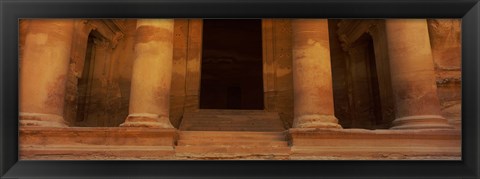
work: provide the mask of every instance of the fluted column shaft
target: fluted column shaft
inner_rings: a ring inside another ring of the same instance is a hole
[[[137,21],[135,52],[136,57],[133,65],[129,111],[129,115],[126,120],[121,126],[126,127],[144,127],[167,128],[173,128],[169,119],[169,107],[172,66],[173,52],[173,37],[174,19],[141,19]]]
[[[393,129],[413,129],[436,128],[450,128],[450,126],[445,118],[441,116],[440,109],[440,103],[437,95],[437,91],[432,54],[429,38],[427,23],[425,19],[392,19],[386,21],[386,30],[389,56],[390,62],[391,78],[395,103],[395,112],[396,118],[393,122]]]
[[[328,23],[326,19],[307,20],[299,19],[297,20],[292,20],[293,42],[293,71],[294,93],[294,128],[341,128],[337,120],[334,115],[334,111],[332,81],[328,27]]]
[[[66,82],[70,59],[70,54],[73,34],[74,20],[48,19],[50,20],[31,20],[30,24],[27,31],[23,56],[20,66],[19,87],[19,111],[20,125],[25,126],[60,127],[65,127],[67,126],[63,116],[64,112],[64,102],[66,86]]]

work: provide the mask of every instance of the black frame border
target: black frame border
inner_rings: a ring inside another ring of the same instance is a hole
[[[480,72],[480,3],[476,0],[313,0],[176,0],[144,0],[140,1],[130,0],[118,1],[110,0],[16,0],[0,0],[0,40],[1,44],[0,77],[0,178],[116,178],[150,177],[185,178],[197,177],[210,178],[317,178],[427,178],[480,178],[480,164],[479,160],[480,146],[479,132]],[[462,18],[462,161],[18,161],[18,44],[18,18]]]

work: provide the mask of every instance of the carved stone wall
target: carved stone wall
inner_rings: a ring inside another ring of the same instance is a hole
[[[265,109],[268,111],[277,111],[279,114],[281,119],[284,123],[285,128],[291,128],[293,121],[293,85],[292,62],[292,33],[291,20],[285,19],[262,19],[263,43],[263,69],[264,77],[263,75],[264,85]]]
[[[328,20],[329,30],[330,52],[331,56],[332,78],[332,83],[334,99],[334,106],[335,116],[339,119],[339,123],[342,127],[347,128],[351,126],[352,121],[352,117],[351,113],[352,107],[350,106],[351,92],[347,85],[349,79],[350,79],[347,73],[347,63],[348,54],[342,49],[341,42],[337,33],[338,29],[338,25],[339,20]]]
[[[30,23],[29,22],[31,21],[24,19],[20,19],[19,22],[19,63],[17,64],[21,64],[21,62],[23,54],[25,43],[27,31]]]
[[[170,120],[173,126],[178,127],[181,118],[184,111],[185,98],[186,94],[185,82],[186,74],[186,66],[188,38],[189,20],[183,19],[176,19],[174,22],[174,44],[172,70],[171,90],[170,95]]]
[[[378,77],[384,122],[376,127],[383,128],[388,128],[389,123],[393,120],[393,102],[391,94],[390,76],[388,60],[388,52],[386,48],[386,40],[384,26],[384,20],[330,20],[332,63],[333,82],[334,90],[336,115],[340,120],[340,124],[345,127],[352,127],[371,128],[366,125],[353,125],[353,120],[357,120],[355,114],[355,106],[358,102],[356,97],[360,92],[354,90],[355,79],[350,62],[356,56],[361,55],[352,50],[352,46],[362,35],[367,34],[371,36],[373,41]],[[437,82],[438,95],[442,106],[442,110],[444,117],[448,118],[451,124],[458,128],[460,127],[461,95],[461,21],[458,19],[429,19],[428,25]],[[341,47],[343,52],[337,50]],[[337,44],[339,40],[340,45]]]
[[[117,126],[124,121],[128,113],[131,73],[134,56],[134,47],[136,20],[79,20],[75,21],[74,41],[72,45],[71,60],[67,82],[67,90],[65,98],[65,120],[69,122],[71,126]],[[388,56],[385,43],[384,20],[329,20],[330,41],[335,105],[335,114],[341,125],[347,128],[352,127],[375,128],[387,128],[393,117],[393,105],[388,65]],[[264,103],[266,111],[278,111],[286,128],[291,127],[293,118],[293,97],[291,23],[289,19],[262,19],[263,55],[263,79]],[[170,104],[170,119],[175,128],[179,126],[184,111],[198,111],[200,86],[202,47],[202,30],[203,24],[201,19],[175,19],[173,70]],[[461,92],[461,19],[429,19],[428,25],[433,57],[436,71],[438,94],[441,102],[443,114],[456,127],[460,127]],[[383,121],[377,124],[354,124],[357,119],[354,114],[356,97],[361,93],[355,94],[353,76],[350,62],[356,53],[351,47],[365,34],[369,35],[373,41],[378,77]],[[83,121],[77,119],[78,101],[78,80],[82,77],[89,35],[92,32],[96,38],[95,69],[93,73],[91,109],[91,116]],[[19,61],[21,61],[24,43],[24,36],[29,24],[29,20],[20,20],[19,51]]]
[[[81,126],[110,127],[117,126],[124,121],[128,114],[128,110],[130,90],[130,85],[134,35],[135,31],[135,20],[117,20],[76,20],[74,35],[69,72],[67,79],[67,90],[65,98],[65,110],[64,112],[65,120],[69,122],[71,126]],[[88,117],[81,119],[77,119],[78,105],[78,82],[82,75],[86,58],[88,42],[88,38],[91,33],[95,37],[93,57],[91,69],[91,74],[92,80],[89,87],[89,96],[87,96],[88,103],[85,107],[84,113],[88,113]]]
[[[202,43],[202,25],[203,23],[201,19],[175,19],[174,28],[174,45],[173,58],[172,75],[170,99],[170,120],[173,126],[178,128],[180,124],[182,116],[185,111],[193,111],[198,110],[199,106],[200,78]]]
[[[437,84],[438,95],[441,103],[443,115],[457,128],[460,128],[461,120],[461,19],[430,19],[427,20],[431,45],[435,68]]]

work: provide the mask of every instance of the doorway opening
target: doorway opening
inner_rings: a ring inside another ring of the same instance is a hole
[[[87,47],[82,76],[78,79],[77,90],[78,97],[77,102],[77,113],[76,121],[79,122],[86,121],[89,117],[89,109],[92,93],[93,74],[94,70],[95,58],[95,51],[96,51],[94,42],[96,38],[91,32],[88,37]]]
[[[349,70],[351,73],[352,82],[351,86],[353,93],[353,118],[351,126],[363,128],[374,129],[381,124],[383,120],[380,96],[380,92],[378,79],[376,62],[372,37],[368,34],[364,34],[352,46],[351,53],[353,54],[350,59]]]
[[[251,109],[260,110],[264,109],[262,51],[262,34],[261,19],[205,19],[203,22],[203,37],[201,75],[200,102],[200,109]]]

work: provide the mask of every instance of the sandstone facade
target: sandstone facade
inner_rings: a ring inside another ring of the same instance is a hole
[[[293,159],[461,159],[461,140],[461,21],[457,19],[380,20],[376,19],[262,19],[252,23],[259,28],[232,29],[232,35],[255,31],[257,40],[247,42],[261,53],[261,57],[250,56],[247,51],[227,52],[206,49],[206,43],[211,37],[204,30],[219,21],[196,19],[115,19],[36,20],[24,19],[19,21],[20,103],[20,159]],[[224,45],[248,38],[248,35],[229,39],[226,32],[224,39],[212,39]],[[224,69],[233,80],[222,82],[213,71]],[[228,103],[240,109],[207,109],[215,103]],[[236,72],[231,70],[243,66],[245,70]],[[206,97],[208,90],[218,90]],[[205,137],[196,142],[194,136]],[[220,83],[224,84],[229,88],[217,87]],[[259,71],[259,76],[249,75]],[[260,91],[254,94],[251,89]]]

